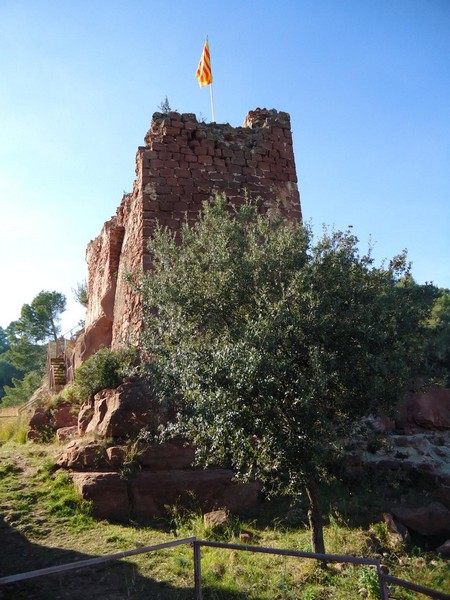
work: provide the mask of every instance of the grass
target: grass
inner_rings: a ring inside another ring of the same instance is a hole
[[[13,418],[9,419],[3,419],[0,423],[0,445],[6,442],[11,441],[21,444],[25,444],[27,440],[28,426],[28,421],[24,418]]]
[[[0,511],[5,523],[2,547],[9,550],[0,554],[0,573],[19,572],[188,537],[306,551],[312,550],[302,508],[292,512],[286,502],[273,502],[232,520],[216,533],[206,529],[201,514],[188,513],[172,508],[166,520],[122,524],[93,520],[90,506],[76,494],[67,473],[56,472],[54,459],[61,449],[58,445],[20,444],[10,441],[0,446]],[[306,600],[377,598],[377,578],[372,568],[330,563],[327,569],[320,568],[316,561],[213,548],[202,548],[202,579],[205,599]],[[175,548],[137,556],[132,559],[51,578],[38,584],[34,582],[6,588],[6,598],[79,598],[80,585],[90,597],[114,600],[128,598],[193,599],[193,551],[188,545]],[[414,546],[389,548],[385,527],[381,523],[355,524],[345,515],[335,509],[325,527],[326,546],[329,553],[379,558],[392,575],[449,593],[450,569],[448,561],[434,553],[424,551]],[[417,598],[415,594],[397,588],[391,597],[401,600]],[[367,543],[367,528],[369,524],[380,541],[380,548]]]

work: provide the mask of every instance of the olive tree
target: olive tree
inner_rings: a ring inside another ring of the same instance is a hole
[[[350,232],[325,232],[316,243],[309,228],[281,221],[275,214],[259,215],[256,207],[248,203],[234,210],[223,197],[205,206],[195,227],[184,226],[179,237],[159,228],[149,243],[154,268],[143,276],[140,289],[144,300],[145,328],[142,343],[148,359],[148,372],[162,401],[175,403],[176,419],[166,427],[169,433],[185,435],[196,447],[199,464],[222,464],[231,465],[243,478],[258,478],[267,488],[295,495],[307,491],[313,550],[324,553],[322,517],[318,486],[359,416],[380,411],[396,402],[410,375],[420,337],[419,332],[424,310],[419,287],[398,284],[409,269],[403,253],[385,266],[376,267],[370,254],[359,255],[357,238]]]

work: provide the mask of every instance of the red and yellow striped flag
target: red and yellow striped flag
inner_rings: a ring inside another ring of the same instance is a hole
[[[210,54],[209,49],[208,39],[206,39],[201,58],[197,70],[196,77],[201,88],[211,84],[213,80],[211,68]]]

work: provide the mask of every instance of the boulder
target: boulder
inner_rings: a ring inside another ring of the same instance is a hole
[[[439,430],[450,429],[450,389],[444,388],[437,386],[432,386],[427,392],[420,392],[409,395],[404,404],[401,408],[398,423],[399,427],[409,432],[418,427],[425,429]]]
[[[60,456],[57,461],[58,466],[62,468],[78,471],[87,471],[91,470],[96,471],[104,469],[109,471],[109,467],[105,447],[97,441],[74,440],[69,443]]]
[[[82,404],[82,405],[78,413],[77,424],[78,422],[78,432],[80,436],[84,435],[88,426],[94,415],[94,399],[93,398]]]
[[[408,530],[405,526],[400,523],[389,513],[383,513],[383,519],[386,525],[389,536],[390,543],[392,547],[396,547],[406,542],[410,541],[410,535]]]
[[[125,480],[119,473],[107,472],[72,473],[72,478],[76,488],[83,498],[93,502],[94,515],[99,518],[126,520],[131,516],[149,518],[165,516],[168,506],[181,505],[186,508],[201,509],[209,511],[220,507],[235,510],[248,507],[257,503],[260,488],[259,484],[252,482],[245,484],[234,481],[232,472],[224,469],[210,469],[206,470],[181,470],[150,472],[139,472]]]
[[[78,410],[74,405],[69,403],[70,404],[62,404],[55,407],[52,411],[52,424],[56,429],[77,426],[77,416]]]
[[[134,505],[135,515],[146,517],[163,516],[166,512],[166,506],[181,505],[186,508],[200,508],[207,511],[224,508],[234,511],[257,504],[260,487],[256,482],[245,483],[239,483],[233,480],[234,472],[224,469],[208,469],[204,470],[179,470],[152,472],[141,471],[134,476],[131,483],[131,488]]]
[[[136,436],[143,428],[156,430],[157,426],[167,421],[168,416],[161,408],[158,402],[152,395],[148,387],[141,381],[124,383],[115,389],[105,389],[94,396],[94,414],[86,429],[86,433],[91,433],[102,437],[127,438]]]
[[[106,518],[110,519],[125,520],[129,518],[130,514],[130,509],[127,485],[125,481],[116,473],[97,473],[94,472],[90,473],[74,473],[72,477],[75,487],[84,499],[92,502],[94,516],[101,519]]]
[[[445,556],[450,556],[450,539],[449,539],[437,548],[436,549],[437,552],[442,554]]]
[[[107,447],[106,452],[108,463],[111,469],[115,471],[119,471],[123,464],[127,454],[128,449],[127,446],[112,446],[108,448]]]
[[[393,511],[395,517],[411,531],[427,536],[441,535],[445,533],[450,533],[450,510],[438,502],[433,502],[427,506],[414,508],[399,508]]]
[[[43,407],[37,407],[34,412],[30,419],[29,424],[28,438],[32,440],[37,440],[41,438],[43,432],[48,428],[52,428],[51,415],[47,409]]]
[[[182,441],[174,442],[164,444],[153,444],[145,446],[138,450],[136,460],[144,470],[157,471],[175,469],[186,469],[191,467],[195,458],[195,451],[192,446],[184,445]]]
[[[62,427],[57,429],[56,434],[58,441],[65,441],[69,439],[71,439],[78,436],[78,426],[76,425],[74,426],[66,427]]]
[[[225,525],[230,523],[228,512],[222,509],[220,510],[212,511],[204,514],[203,516],[204,524],[205,528],[215,530],[213,529],[218,529]]]

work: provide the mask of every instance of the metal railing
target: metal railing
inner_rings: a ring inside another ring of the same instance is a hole
[[[0,578],[0,585],[15,583],[29,579],[88,567],[136,555],[188,544],[193,544],[194,560],[194,582],[195,600],[203,600],[201,576],[201,547],[211,547],[237,551],[242,551],[319,560],[325,563],[331,562],[348,563],[357,565],[375,566],[378,576],[380,596],[381,600],[389,600],[389,595],[387,584],[391,584],[440,600],[450,600],[450,595],[445,593],[430,589],[383,573],[382,566],[379,560],[341,555],[321,554],[298,551],[237,544],[231,544],[198,540],[194,536],[183,539],[117,553],[56,566]]]

